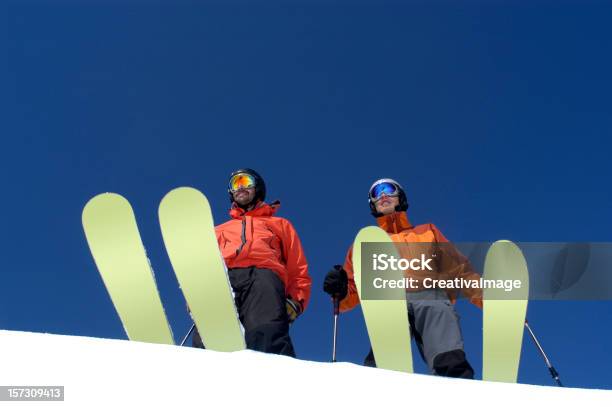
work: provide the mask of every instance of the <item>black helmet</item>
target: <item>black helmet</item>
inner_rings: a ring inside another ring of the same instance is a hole
[[[266,194],[266,188],[265,183],[263,179],[255,170],[248,168],[243,168],[235,171],[231,173],[229,178],[228,185],[228,191],[230,200],[233,204],[234,200],[230,183],[232,178],[236,175],[242,173],[251,175],[255,181],[255,194],[254,198],[255,202],[260,201],[264,201]]]
[[[372,201],[372,190],[378,185],[384,183],[390,183],[396,186],[398,191],[399,203],[395,208],[396,211],[406,211],[409,206],[405,192],[402,186],[396,181],[392,179],[388,178],[384,178],[378,180],[373,183],[369,190],[368,195],[368,200],[372,215],[375,217],[379,217],[384,216],[376,210],[375,202]]]

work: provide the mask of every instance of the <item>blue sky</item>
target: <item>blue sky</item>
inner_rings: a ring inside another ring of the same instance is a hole
[[[303,241],[314,282],[311,306],[292,330],[299,358],[328,361],[331,351],[331,305],[321,290],[324,275],[331,265],[341,262],[357,230],[373,222],[366,203],[367,188],[378,177],[394,177],[405,185],[411,205],[409,216],[414,223],[433,222],[454,241],[484,241],[504,238],[519,241],[611,241],[610,138],[612,131],[612,64],[610,4],[603,2],[445,2],[346,2],[232,2],[234,3],[172,2],[116,4],[2,5],[0,9],[0,131],[3,143],[0,173],[6,190],[1,201],[3,262],[0,287],[0,328],[116,338],[125,336],[87,248],[80,221],[82,207],[93,195],[108,191],[121,193],[131,201],[177,341],[191,325],[165,250],[157,221],[157,206],[165,193],[176,186],[191,185],[207,193],[217,222],[227,220],[226,179],[232,169],[247,166],[257,169],[267,180],[269,197],[281,199],[280,215],[291,219]],[[529,320],[568,386],[612,388],[610,343],[612,302],[538,302],[530,303]],[[338,359],[360,363],[368,349],[367,335],[359,310],[341,316]],[[481,363],[481,313],[475,307],[459,303],[467,352],[479,376]],[[519,382],[550,385],[552,381],[532,344],[525,341]],[[417,360],[416,371],[426,371]]]

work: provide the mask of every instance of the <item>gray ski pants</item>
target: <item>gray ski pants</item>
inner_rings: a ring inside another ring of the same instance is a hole
[[[422,357],[433,374],[456,377],[473,378],[473,370],[466,359],[463,349],[464,344],[459,323],[459,317],[456,312],[446,293],[442,290],[423,290],[423,291],[407,293],[407,301],[409,317],[411,328],[411,335],[415,341]],[[375,366],[375,361],[371,349],[364,363],[368,366]]]
[[[445,292],[441,290],[427,290],[418,292],[407,293],[408,310],[412,317],[410,321],[412,328],[412,333],[422,357],[432,372],[434,372],[434,361],[437,355],[456,350],[463,350],[464,343],[459,323],[459,317]]]

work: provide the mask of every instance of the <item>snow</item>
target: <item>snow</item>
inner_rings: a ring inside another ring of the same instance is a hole
[[[453,405],[536,406],[612,406],[612,391],[564,388],[474,381],[395,372],[363,367],[348,363],[326,363],[306,361],[249,351],[225,353],[190,348],[106,339],[0,330],[0,385],[65,385],[65,401],[59,405],[79,406],[100,405],[140,406],[146,403],[184,407],[196,405],[209,406],[316,406],[320,405],[359,406]],[[39,406],[50,402],[18,402],[20,406],[31,404]]]

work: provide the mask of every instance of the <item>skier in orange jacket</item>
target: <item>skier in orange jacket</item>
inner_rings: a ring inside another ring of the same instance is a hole
[[[264,352],[296,356],[289,333],[289,326],[307,307],[310,295],[311,285],[307,262],[298,235],[290,222],[283,218],[274,216],[280,205],[278,201],[271,204],[265,203],[266,188],[263,178],[253,169],[240,169],[231,174],[228,187],[229,198],[232,203],[230,214],[231,219],[215,228],[219,247],[227,267],[237,309],[242,324],[245,329],[245,340],[248,348]],[[194,346],[203,347],[200,335],[195,331],[193,339]]]
[[[421,355],[434,374],[452,377],[473,378],[474,371],[467,360],[463,348],[463,342],[458,319],[453,306],[456,299],[456,290],[424,289],[419,283],[427,277],[435,279],[456,279],[477,280],[481,277],[473,270],[468,261],[444,236],[434,224],[425,224],[414,226],[409,222],[406,213],[408,204],[405,192],[399,183],[391,179],[380,179],[371,186],[369,194],[369,202],[372,215],[377,219],[378,226],[387,231],[394,242],[417,243],[418,251],[428,250],[428,246],[435,247],[442,255],[439,259],[445,258],[434,271],[406,271],[406,277],[412,278],[420,288],[407,289],[408,311],[412,335],[415,339]],[[337,265],[325,276],[324,291],[333,297],[340,299],[340,311],[348,311],[360,303],[353,275],[352,246],[348,252],[343,266]],[[477,307],[482,308],[482,289],[467,288],[461,292]],[[369,366],[375,366],[374,356],[371,348],[363,364]]]

